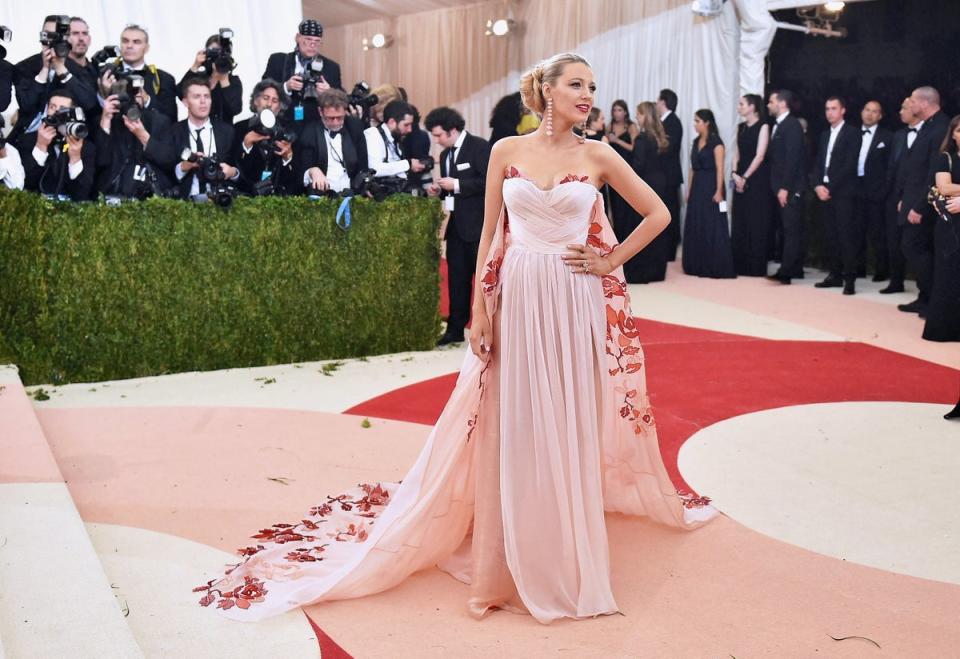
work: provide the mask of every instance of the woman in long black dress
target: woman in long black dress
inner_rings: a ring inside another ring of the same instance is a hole
[[[933,284],[922,338],[935,341],[960,341],[960,114],[952,119],[946,136],[942,145],[935,176],[936,186],[940,193],[949,199],[947,207],[948,218],[937,217],[934,236],[935,251]],[[944,416],[948,419],[960,419],[960,400],[954,408]]]
[[[631,155],[631,165],[639,176],[663,199],[666,192],[665,160],[669,145],[667,135],[658,115],[655,105],[651,101],[638,104],[636,117],[638,132]],[[665,280],[665,276],[671,239],[668,231],[663,231],[651,243],[623,265],[626,280],[630,283],[646,283]],[[622,235],[615,230],[618,240],[622,241],[642,219],[640,215],[635,215],[635,224],[631,227],[620,227],[626,232]],[[671,221],[679,221],[676,217]]]
[[[748,94],[740,98],[737,111],[743,121],[738,127],[737,141],[733,161],[733,173],[734,191],[731,238],[735,272],[739,275],[763,277],[767,275],[767,257],[769,237],[771,204],[769,189],[769,173],[765,157],[769,139],[769,127],[765,122],[764,101],[758,94]]]
[[[721,211],[725,190],[723,173],[724,159],[724,145],[718,133],[713,113],[708,109],[701,109],[695,112],[694,128],[698,137],[692,146],[686,218],[683,235],[682,261],[684,272],[691,275],[716,278],[735,278],[735,274],[728,225],[727,213]]]
[[[621,99],[613,101],[611,109],[611,121],[607,134],[607,138],[611,146],[625,161],[630,162],[633,145],[637,132],[636,124],[631,120],[626,102]],[[609,190],[610,201],[609,206],[611,223],[616,231],[621,231],[616,227],[635,226],[639,220],[635,211],[615,190]]]

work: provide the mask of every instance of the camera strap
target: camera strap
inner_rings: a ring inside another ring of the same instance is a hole
[[[389,163],[390,149],[392,143],[393,146],[394,154],[397,156],[397,160],[402,160],[398,145],[396,141],[390,142],[381,124],[376,127],[381,136],[384,143],[385,153],[383,163]]]

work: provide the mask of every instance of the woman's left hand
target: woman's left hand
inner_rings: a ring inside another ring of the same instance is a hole
[[[585,245],[572,244],[566,246],[570,251],[561,257],[569,268],[576,274],[589,274],[601,276],[608,274],[614,269],[608,259],[599,255],[591,248]]]

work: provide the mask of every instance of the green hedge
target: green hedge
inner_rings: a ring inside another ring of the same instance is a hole
[[[431,348],[439,331],[438,280],[440,207],[438,201],[399,195],[379,204],[365,199],[352,202],[352,227],[345,233],[334,224],[338,201],[297,198],[237,199],[228,212],[206,204],[157,199],[109,207],[101,203],[55,203],[29,193],[2,191],[0,203],[0,354],[19,365],[25,384],[108,380],[177,372],[337,358]]]

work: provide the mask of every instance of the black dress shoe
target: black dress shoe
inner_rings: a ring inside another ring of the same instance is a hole
[[[950,412],[944,415],[944,418],[948,420],[956,419],[960,419],[960,400],[957,404]]]
[[[887,294],[900,293],[905,291],[904,286],[902,282],[891,282],[889,285],[878,292],[881,294]]]
[[[889,279],[889,275],[882,272],[877,272],[872,278],[872,282],[880,282],[885,281]]]
[[[441,337],[437,342],[437,347],[441,347],[447,345],[455,343],[462,343],[464,339],[463,335],[458,336],[454,334],[450,333],[444,333]]]
[[[842,290],[843,295],[853,295],[856,293],[855,288],[855,280],[847,280],[843,285],[843,292]]]
[[[926,304],[918,298],[912,302],[904,304],[900,304],[897,308],[901,311],[911,313],[920,313],[921,311],[926,312]]]
[[[778,281],[781,279],[781,275],[779,271],[773,273],[766,276],[766,278],[772,281]]]
[[[814,284],[815,288],[825,288],[840,287],[845,286],[843,282],[840,278],[833,275],[830,275],[823,280]]]

